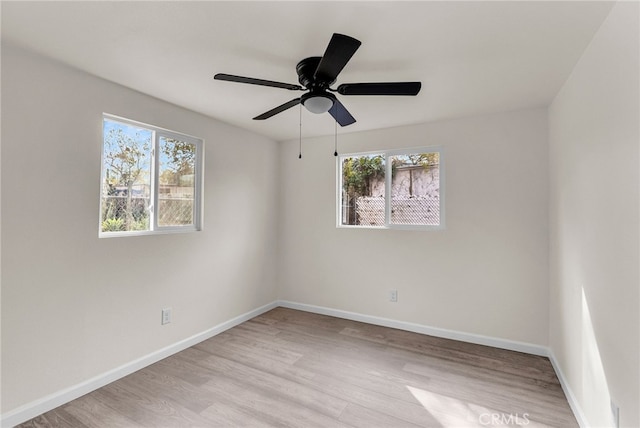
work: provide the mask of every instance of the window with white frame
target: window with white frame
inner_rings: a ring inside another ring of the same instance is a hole
[[[414,148],[406,149],[341,155],[338,159],[338,227],[402,228],[409,229],[434,229],[443,227],[443,170],[441,150],[437,148]]]
[[[203,141],[197,138],[105,114],[103,118],[103,141],[99,233],[100,237],[201,230],[201,194]]]

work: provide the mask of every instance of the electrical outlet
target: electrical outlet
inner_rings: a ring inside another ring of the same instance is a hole
[[[389,291],[389,301],[392,302],[397,302],[398,298],[398,291],[394,289]]]
[[[613,427],[615,428],[619,428],[620,424],[619,417],[619,408],[616,403],[612,400],[611,399],[610,403],[613,421]]]
[[[162,309],[162,319],[161,324],[163,325],[167,324],[171,322],[171,308],[164,308],[166,309]]]

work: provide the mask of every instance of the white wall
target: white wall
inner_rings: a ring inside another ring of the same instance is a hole
[[[640,369],[639,222],[639,88],[639,9],[637,1],[616,3],[549,109],[550,143],[550,211],[551,247],[550,346],[591,426],[610,426],[609,392],[620,407],[620,426],[640,427]]]
[[[547,118],[546,109],[531,110],[367,132],[339,135],[339,152],[344,153],[408,147],[439,145],[444,147],[446,207],[446,228],[438,232],[336,228],[336,161],[333,155],[333,138],[303,139],[303,159],[298,160],[298,141],[283,142],[280,153],[281,177],[280,267],[278,280],[281,299],[475,334],[539,345],[547,345],[548,323],[548,169]],[[398,303],[389,303],[387,295],[390,288],[398,288]]]
[[[1,182],[1,178],[2,174],[0,172],[0,415],[4,414],[3,413],[2,400],[3,393],[2,388],[2,345],[1,335],[2,329],[2,305],[1,303],[2,299],[1,294],[2,296],[2,274],[1,276],[2,268],[2,244],[1,246],[2,238],[2,204],[1,191],[2,187]],[[2,142],[1,133],[2,125],[0,120],[0,166],[2,162],[1,157],[1,140]],[[2,7],[0,7],[0,23],[2,18]],[[0,68],[0,82],[2,77],[1,66]],[[1,106],[0,108],[0,118],[1,116]]]
[[[6,412],[148,354],[271,301],[276,298],[520,342],[550,346],[590,425],[606,424],[609,393],[620,406],[622,426],[639,426],[640,332],[639,259],[638,44],[638,3],[617,3],[551,107],[522,111],[338,136],[340,153],[435,145],[443,146],[446,169],[446,229],[430,232],[340,229],[335,228],[336,165],[332,138],[304,139],[304,159],[297,160],[297,141],[275,142],[65,67],[12,46],[2,45],[1,278],[2,288],[2,412]],[[109,239],[97,238],[102,111],[205,138],[205,228],[201,233]],[[173,306],[173,324],[160,326],[160,309]],[[400,301],[388,303],[387,291],[397,287]],[[184,267],[179,272],[165,268],[177,259]]]
[[[98,375],[275,300],[275,277],[277,225],[277,143],[55,63],[10,46],[2,45],[2,344],[2,408],[5,412]],[[200,137],[205,139],[204,230],[198,233],[98,239],[102,115],[103,111]],[[173,322],[167,326],[160,326],[161,307],[173,307]]]

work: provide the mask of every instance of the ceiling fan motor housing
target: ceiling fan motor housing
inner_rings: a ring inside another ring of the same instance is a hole
[[[296,71],[299,77],[298,82],[309,90],[320,89],[326,89],[336,81],[326,82],[316,81],[315,74],[322,57],[309,57],[299,62],[296,67]]]

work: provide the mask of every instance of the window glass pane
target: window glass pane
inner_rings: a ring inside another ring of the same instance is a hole
[[[101,231],[106,232],[129,231],[144,231],[149,230],[150,187],[152,132],[149,130],[104,119],[103,131],[103,176],[101,206]]]
[[[438,151],[429,153],[419,153],[390,156],[389,159],[392,164],[391,197],[391,214],[390,223],[406,225],[440,225],[440,204],[439,155]]]
[[[181,226],[194,224],[194,210],[195,186],[196,144],[161,136],[159,140],[158,203],[158,226],[164,227],[171,226]]]
[[[342,187],[341,192],[341,225],[385,226],[385,157],[381,154],[371,154],[367,155],[353,156],[341,158]]]

